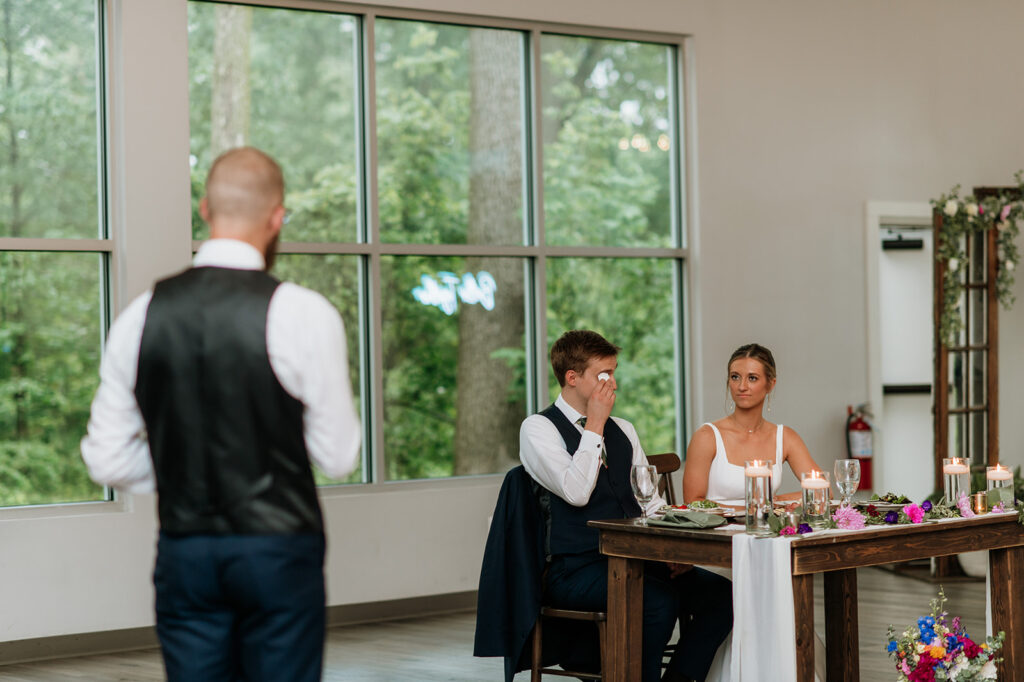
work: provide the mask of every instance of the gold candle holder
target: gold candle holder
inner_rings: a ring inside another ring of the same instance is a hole
[[[972,507],[975,514],[982,514],[987,513],[988,509],[987,502],[987,492],[980,492],[972,494]]]

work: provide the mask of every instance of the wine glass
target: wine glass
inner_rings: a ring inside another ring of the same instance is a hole
[[[850,500],[858,488],[860,479],[860,462],[856,459],[841,459],[835,461],[834,468],[834,481],[837,489],[841,496],[841,506],[846,507],[850,506]]]
[[[633,465],[631,470],[630,477],[631,486],[635,496],[640,503],[642,514],[641,525],[647,525],[647,505],[653,499],[658,487],[658,475],[656,466],[650,465]]]

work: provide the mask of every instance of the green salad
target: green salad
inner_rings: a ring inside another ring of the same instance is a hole
[[[697,500],[687,504],[687,506],[691,508],[700,509],[706,509],[715,508],[719,506],[717,502],[709,500]]]
[[[880,496],[876,493],[871,496],[870,501],[874,501],[891,504],[908,504],[912,501],[904,495],[888,492]]]

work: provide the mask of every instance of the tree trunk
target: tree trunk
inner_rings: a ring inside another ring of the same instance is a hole
[[[247,144],[249,136],[250,110],[250,38],[252,23],[252,8],[243,6],[219,4],[216,7],[214,57],[211,110],[211,146],[212,158],[229,149]]]
[[[524,264],[519,258],[471,257],[466,259],[469,272],[489,271],[497,283],[494,309],[489,311],[478,305],[459,306],[458,392],[455,443],[455,475],[506,471],[518,458],[518,433],[525,409],[525,394],[511,391],[516,374],[505,360],[493,358],[494,352],[503,349],[524,349]],[[470,30],[470,166],[468,243],[521,244],[523,235],[522,154],[521,36],[512,31]]]

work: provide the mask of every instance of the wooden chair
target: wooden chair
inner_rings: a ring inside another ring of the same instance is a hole
[[[678,471],[682,465],[679,456],[675,453],[669,452],[665,453],[652,455],[647,455],[648,462],[656,467],[657,471],[660,476],[659,485],[659,492],[663,497],[667,503],[673,505],[677,504],[674,488],[671,476],[672,472]]]
[[[605,612],[582,611],[542,607],[533,631],[532,646],[531,682],[540,682],[542,675],[555,675],[590,680],[602,680],[603,673],[607,668],[606,624],[607,618]],[[542,650],[543,622],[547,619],[561,619],[592,622],[596,624],[598,632],[601,661],[601,674],[590,673],[566,670],[552,667],[543,667]]]

